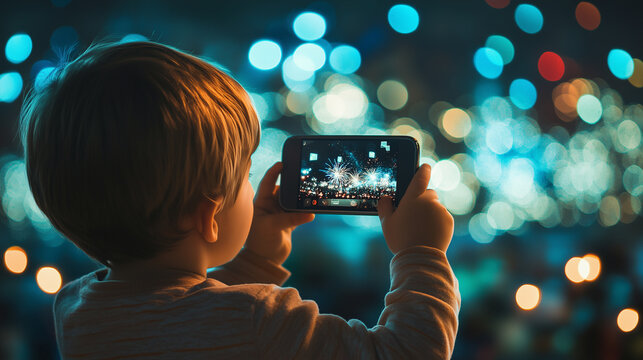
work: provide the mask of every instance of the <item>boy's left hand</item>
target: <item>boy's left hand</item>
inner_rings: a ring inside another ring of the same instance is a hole
[[[267,171],[260,183],[254,201],[254,214],[250,231],[246,242],[245,247],[256,254],[264,257],[280,265],[286,260],[291,251],[291,232],[299,225],[312,221],[316,215],[309,213],[285,212],[279,204],[279,185],[276,185],[276,181],[282,169],[282,162],[277,162]]]

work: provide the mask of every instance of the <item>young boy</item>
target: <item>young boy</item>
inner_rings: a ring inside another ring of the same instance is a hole
[[[421,166],[396,210],[389,197],[380,200],[378,210],[386,243],[395,255],[391,262],[391,287],[377,326],[369,329],[359,320],[346,321],[337,315],[320,314],[315,302],[302,300],[296,289],[279,287],[291,274],[281,266],[291,251],[291,230],[314,219],[313,214],[287,213],[278,207],[276,181],[282,166],[278,162],[267,171],[255,196],[248,179],[251,155],[259,143],[260,125],[247,93],[235,80],[203,60],[154,42],[96,44],[55,74],[44,88],[28,95],[20,119],[29,182],[36,202],[58,230],[105,267],[66,284],[55,297],[54,310],[57,341],[62,358],[216,359],[446,359],[452,355],[457,330],[460,299],[458,284],[445,255],[453,233],[453,218],[439,202],[434,191],[426,190],[430,177],[430,166]]]

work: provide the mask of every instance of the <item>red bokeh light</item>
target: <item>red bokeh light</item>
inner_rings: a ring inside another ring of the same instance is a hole
[[[501,9],[506,7],[509,5],[510,1],[511,0],[485,0],[488,5],[492,7],[497,9]]]
[[[601,19],[601,14],[596,6],[588,2],[580,2],[577,6],[575,12],[575,16],[580,26],[587,30],[591,31],[595,29],[600,25]]]
[[[549,81],[557,81],[561,79],[565,71],[565,65],[561,57],[557,54],[553,52],[544,52],[540,57],[538,63],[538,68],[539,72],[543,78]]]

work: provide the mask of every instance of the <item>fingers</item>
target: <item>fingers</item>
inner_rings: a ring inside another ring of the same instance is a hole
[[[427,188],[430,180],[431,174],[431,169],[430,165],[425,163],[426,164],[422,164],[415,174],[410,183],[405,193],[404,197],[410,196],[411,197],[415,197],[419,196],[423,194]]]
[[[379,200],[377,206],[378,215],[380,219],[381,220],[387,217],[391,214],[392,214],[393,210],[392,198],[389,196],[382,196]]]
[[[297,226],[313,221],[316,215],[312,213],[284,213],[279,213],[278,217],[281,224],[278,224],[283,228],[297,227]]]
[[[276,184],[277,179],[281,171],[283,166],[282,162],[276,162],[272,167],[267,170],[264,176],[259,185],[255,199],[255,200],[266,199],[272,199],[274,195]]]

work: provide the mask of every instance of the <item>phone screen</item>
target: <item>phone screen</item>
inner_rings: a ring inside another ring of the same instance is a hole
[[[382,195],[388,195],[394,198],[398,187],[398,163],[396,142],[384,141],[376,139],[342,140],[306,139],[302,141],[300,176],[298,196],[298,207],[302,209],[348,209],[370,211],[376,210],[377,202]]]

